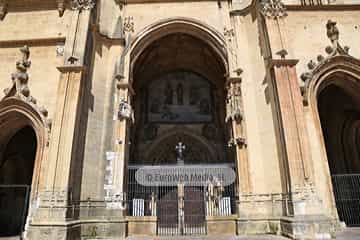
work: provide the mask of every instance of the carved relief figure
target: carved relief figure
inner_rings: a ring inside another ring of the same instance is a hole
[[[184,92],[182,83],[178,83],[176,90],[177,98],[177,104],[179,105],[183,105],[183,94]]]
[[[191,86],[190,90],[189,99],[189,103],[190,105],[194,105],[196,104],[199,97],[199,92],[196,86]]]
[[[164,104],[168,104],[169,105],[173,104],[173,90],[170,84],[168,83],[167,83],[164,94],[165,98]]]

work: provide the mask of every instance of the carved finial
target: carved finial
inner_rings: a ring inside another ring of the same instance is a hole
[[[312,70],[316,67],[316,63],[312,60],[310,60],[310,61],[307,65],[310,70]]]
[[[74,10],[78,10],[80,11],[85,10],[89,10],[95,7],[95,0],[71,0],[71,9]]]
[[[337,27],[336,26],[337,23],[335,21],[329,20],[328,21],[326,25],[327,31],[327,36],[331,41],[333,44],[337,44],[337,43],[339,39],[339,31]]]
[[[283,59],[287,58],[286,57],[287,54],[288,56],[288,52],[284,49],[281,50],[276,53],[278,55]]]
[[[320,53],[317,57],[317,61],[320,63],[324,61],[325,59],[326,58],[322,55]]]
[[[133,17],[129,16],[130,17],[125,17],[124,19],[123,30],[124,34],[126,32],[134,32],[134,24]]]
[[[70,56],[68,59],[68,62],[70,62],[70,64],[75,64],[75,61],[76,63],[79,59],[78,58],[74,56]]]
[[[0,0],[0,20],[3,20],[7,12],[7,0]]]
[[[288,16],[287,15],[285,6],[281,0],[262,0],[261,3],[261,13],[266,17],[271,18],[275,18],[273,19],[280,18]]]
[[[238,68],[233,71],[239,76],[243,73],[243,69],[242,68]]]
[[[30,53],[28,46],[25,45],[24,47],[20,48],[20,52],[22,53],[22,58],[21,60],[16,62],[16,72],[11,75],[14,85],[15,83],[16,94],[20,94],[26,97],[30,97],[30,92],[28,86],[27,87],[28,79],[28,75],[27,70],[30,66],[31,65],[31,61],[29,61]]]

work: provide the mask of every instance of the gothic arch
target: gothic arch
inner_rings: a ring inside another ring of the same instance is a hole
[[[132,75],[133,67],[137,60],[144,50],[156,40],[173,33],[183,33],[188,34],[199,39],[210,46],[210,47],[218,56],[226,73],[228,72],[228,64],[226,46],[226,42],[222,35],[217,30],[210,26],[197,20],[189,18],[169,18],[157,22],[148,26],[139,32],[127,46],[124,50],[121,57],[116,65],[115,74],[115,78],[124,84],[132,84]]]
[[[31,127],[35,133],[37,144],[31,188],[31,193],[30,198],[35,199],[39,189],[40,180],[43,176],[43,160],[46,156],[46,150],[50,129],[50,122],[47,118],[47,110],[39,108],[33,103],[25,100],[23,96],[16,95],[14,96],[6,97],[0,101],[0,127],[2,130],[0,133],[1,148],[5,147],[8,140],[19,130],[27,126]]]
[[[321,142],[324,147],[324,138],[323,134],[321,130],[321,123],[319,115],[318,104],[318,99],[319,95],[323,89],[332,84],[337,86],[347,91],[350,95],[355,96],[359,96],[359,102],[360,98],[359,92],[360,88],[360,60],[354,58],[348,55],[338,55],[329,58],[323,63],[317,66],[311,73],[312,77],[306,82],[303,90],[304,104],[309,106],[315,120],[316,128],[319,129],[319,134]],[[336,75],[348,76],[340,79],[335,76]],[[325,147],[323,149],[324,153],[326,153]]]
[[[343,88],[345,88],[354,95],[356,95],[356,91],[353,90],[360,87],[360,60],[359,60],[348,55],[338,55],[328,59],[323,63],[316,67],[312,72],[312,76],[305,84],[303,91],[304,98],[304,102],[310,104],[312,108],[316,109],[317,103],[317,98],[320,92],[327,86],[331,84],[335,84]],[[346,78],[347,81],[337,81],[331,78],[334,74],[340,74],[338,73],[346,75],[352,78]]]
[[[162,146],[176,135],[179,135],[180,138],[187,138],[197,143],[204,150],[208,153],[212,160],[213,159],[217,159],[217,156],[214,145],[204,138],[198,135],[193,133],[191,130],[184,127],[174,127],[174,128],[170,130],[157,139],[150,145],[148,150],[145,152],[144,157],[145,159],[149,159],[157,150],[160,146]],[[172,147],[176,146],[174,145],[174,143]]]
[[[343,91],[348,96],[354,99],[357,104],[355,105],[360,105],[360,60],[353,57],[347,54],[338,54],[322,60],[317,65],[313,62],[312,71],[306,73],[307,78],[304,78],[304,73],[301,78],[306,82],[302,89],[304,104],[308,109],[314,124],[315,136],[317,136],[319,143],[321,157],[321,161],[323,161],[326,179],[325,181],[327,186],[328,195],[331,202],[332,214],[335,218],[339,217],[335,199],[335,191],[337,191],[332,183],[332,174],[336,174],[333,168],[334,164],[328,154],[328,149],[327,142],[325,138],[329,133],[325,132],[320,114],[321,109],[319,105],[321,96],[328,90],[332,88]],[[339,141],[345,141],[344,134],[347,134],[355,129],[358,130],[358,124],[350,119],[348,119],[349,124],[343,125],[343,129],[338,132]],[[350,137],[346,138],[346,141],[351,141]]]

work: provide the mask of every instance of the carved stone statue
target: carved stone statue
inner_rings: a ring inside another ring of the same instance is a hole
[[[242,105],[242,97],[240,83],[235,82],[237,83],[230,83],[230,84],[227,89],[226,110],[226,116],[225,121],[227,122],[231,120],[238,122],[242,120],[243,114],[241,107]]]
[[[219,213],[220,202],[224,191],[224,188],[220,181],[216,178],[215,178],[213,182],[210,182],[207,189],[208,207],[209,214],[207,215],[218,215]]]
[[[337,44],[337,43],[339,39],[339,31],[336,25],[337,23],[335,21],[329,20],[328,21],[326,25],[327,31],[327,35],[328,37],[334,45]]]
[[[15,85],[16,94],[20,95],[20,94],[26,97],[30,97],[30,91],[27,84],[28,84],[28,79],[29,79],[27,71],[31,64],[31,61],[29,61],[30,53],[28,46],[25,46],[19,49],[22,54],[22,59],[16,62],[16,72],[11,75],[12,80],[14,85]],[[10,91],[8,88],[6,91],[5,89],[5,94]]]
[[[127,101],[122,98],[120,101],[118,115],[118,117],[120,120],[125,119],[129,119],[133,121],[134,120],[134,116],[132,107]]]

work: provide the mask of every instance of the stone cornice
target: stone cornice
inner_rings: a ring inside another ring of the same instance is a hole
[[[269,63],[270,63],[270,67],[276,66],[277,67],[288,66],[292,67],[296,65],[299,61],[298,59],[271,59]]]
[[[34,46],[53,45],[55,45],[59,43],[64,43],[66,39],[65,37],[56,37],[52,38],[47,38],[31,39],[11,40],[4,40],[6,41],[0,40],[0,47],[17,47],[25,45]]]
[[[76,72],[85,72],[86,68],[85,66],[77,65],[64,65],[62,66],[58,66],[57,68],[61,73]]]
[[[292,5],[285,5],[287,11],[353,11],[360,10],[360,4],[335,4],[333,5],[316,5],[312,6]]]

